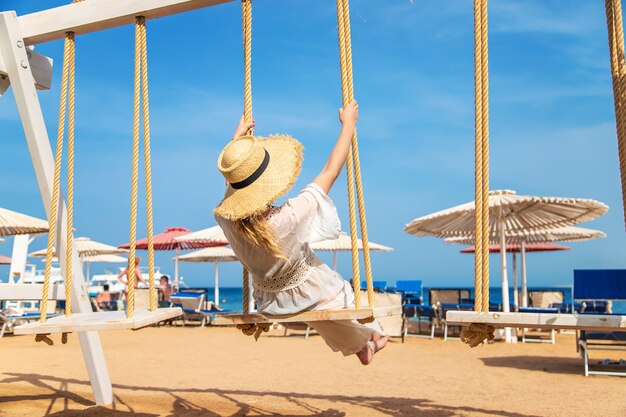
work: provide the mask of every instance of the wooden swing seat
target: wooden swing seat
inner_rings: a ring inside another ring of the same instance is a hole
[[[261,313],[242,315],[228,314],[216,316],[214,322],[216,324],[249,324],[270,323],[293,322],[335,321],[338,320],[365,320],[383,317],[393,316],[402,314],[402,310],[400,306],[393,306],[389,307],[377,307],[371,308],[349,309],[326,310],[306,311],[292,314],[278,315],[261,314]]]
[[[44,324],[38,321],[14,327],[14,334],[18,335],[35,334],[50,334],[110,330],[119,330],[124,329],[137,330],[165,320],[169,320],[182,315],[182,309],[178,307],[171,308],[160,308],[154,311],[146,309],[135,309],[133,317],[127,319],[125,311],[90,312],[86,313],[74,313],[69,316],[63,315],[48,319]]]
[[[447,324],[467,326],[473,323],[489,324],[497,328],[502,328],[506,327],[519,328],[560,329],[589,330],[602,331],[626,331],[626,316],[621,315],[593,314],[561,314],[547,313],[483,312],[461,311],[448,311],[446,315],[446,320]]]

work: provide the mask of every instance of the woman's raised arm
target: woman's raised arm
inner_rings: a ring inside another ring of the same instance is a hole
[[[340,173],[346,161],[351,144],[351,140],[354,133],[358,117],[358,103],[354,100],[344,108],[339,110],[339,117],[342,124],[342,128],[337,141],[323,169],[313,182],[321,187],[325,193],[329,192]]]

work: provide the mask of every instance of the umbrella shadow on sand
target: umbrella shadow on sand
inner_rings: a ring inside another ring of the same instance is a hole
[[[481,359],[486,366],[495,367],[500,367],[543,372],[554,374],[583,375],[583,367],[582,360],[578,358],[571,358],[548,356],[509,356],[505,357],[490,357]]]
[[[447,417],[473,413],[484,415],[512,417],[536,417],[534,415],[498,410],[490,410],[467,406],[457,407],[440,404],[427,399],[395,397],[329,395],[287,392],[209,389],[157,387],[114,384],[115,391],[141,391],[153,397],[169,395],[172,399],[169,417],[215,417],[225,415],[230,417],[251,415],[271,415],[283,417],[300,416],[331,417],[342,417],[348,415],[345,411],[341,411],[342,406],[360,407],[366,414],[375,413],[403,417]],[[52,391],[48,394],[27,394],[11,395],[0,397],[0,406],[25,401],[34,401],[49,398],[51,402],[43,416],[68,417],[98,417],[103,416],[124,417],[128,416],[141,417],[157,417],[158,414],[147,413],[136,411],[118,395],[115,396],[115,403],[111,408],[95,406],[91,400],[69,391],[69,384],[89,386],[89,381],[61,378],[52,375],[5,373],[5,377],[0,384],[19,383],[29,383],[38,388]],[[219,414],[182,396],[211,395],[217,397],[215,401],[227,405],[230,411]],[[279,401],[283,401],[290,408],[298,408],[295,412],[282,413],[274,407],[272,397]],[[62,411],[51,413],[52,408],[58,402],[62,402],[64,407]],[[84,409],[70,409],[70,401],[83,406],[92,406]],[[319,405],[320,400],[332,403],[329,408]]]

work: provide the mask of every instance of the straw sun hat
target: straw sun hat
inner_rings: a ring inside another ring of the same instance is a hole
[[[275,135],[267,138],[248,136],[243,136],[228,143],[224,148],[218,158],[217,164],[219,169],[229,184],[224,198],[216,208],[213,213],[229,220],[237,220],[264,212],[270,204],[283,195],[293,186],[300,172],[302,163],[302,144],[288,135]]]

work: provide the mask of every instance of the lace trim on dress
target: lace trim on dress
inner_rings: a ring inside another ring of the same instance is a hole
[[[292,271],[283,275],[265,279],[259,279],[253,278],[253,285],[255,289],[275,293],[294,288],[300,285],[306,278],[311,268],[312,268],[315,257],[312,251],[309,249],[304,257]]]

